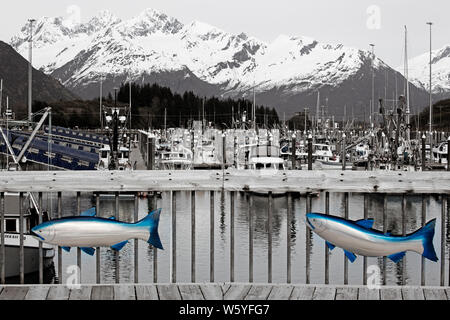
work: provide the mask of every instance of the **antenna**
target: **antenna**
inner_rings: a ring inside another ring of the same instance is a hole
[[[373,127],[373,121],[372,117],[374,113],[374,105],[375,107],[374,100],[374,81],[375,77],[374,70],[374,50],[375,44],[373,44],[371,43],[370,45],[372,49],[372,56],[371,54],[372,60],[371,59],[372,69],[372,92],[371,105],[369,119],[371,127],[372,129]]]
[[[32,112],[32,48],[33,27],[33,23],[37,20],[33,19],[29,19],[29,50],[28,81],[28,115],[29,127],[31,130]]]
[[[406,126],[407,124],[406,131],[406,137],[407,143],[409,143],[410,137],[410,127],[409,129],[410,121],[410,114],[409,93],[409,86],[408,65],[408,59],[407,32],[407,28],[405,24],[405,56],[404,67],[404,71],[406,82]]]
[[[429,129],[430,149],[431,147],[431,141],[432,141],[431,137],[432,133],[432,113],[433,109],[432,100],[432,27],[433,23],[431,22],[426,22],[429,26],[430,34],[430,51],[429,72]],[[431,152],[431,157],[433,157],[433,152]]]

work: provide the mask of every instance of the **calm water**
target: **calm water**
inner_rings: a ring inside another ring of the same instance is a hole
[[[272,246],[273,250],[272,282],[277,283],[286,283],[286,245],[287,227],[291,228],[292,283],[305,283],[306,275],[306,250],[310,251],[310,283],[324,283],[325,261],[324,240],[312,233],[311,247],[306,248],[306,233],[304,221],[306,198],[294,198],[294,212],[291,221],[287,221],[287,202],[285,197],[274,198]],[[215,241],[215,282],[229,281],[230,221],[230,202],[229,193],[215,192]],[[177,253],[177,282],[190,282],[191,268],[191,229],[190,192],[178,192],[176,205]],[[209,192],[196,192],[196,282],[209,282],[209,253],[210,203]],[[236,193],[235,200],[235,282],[248,282],[248,248],[249,236],[247,204],[244,194]],[[267,226],[267,198],[254,196],[254,282],[267,282],[267,249],[268,245]],[[157,200],[157,207],[162,209],[159,228],[159,234],[165,250],[158,250],[158,282],[170,282],[170,227],[171,223],[170,208],[170,193],[163,193]],[[401,265],[405,264],[405,280],[408,285],[420,284],[421,264],[421,255],[408,251],[402,263],[395,264],[387,259],[387,284],[401,284]],[[139,282],[146,283],[153,282],[153,249],[143,241],[139,241]],[[130,241],[120,252],[119,263],[120,267],[120,282],[134,282],[134,241]],[[418,196],[408,196],[406,206],[406,222],[407,234],[420,228],[422,198]],[[435,251],[440,259],[441,227],[441,203],[438,197],[427,197],[427,221],[437,218],[434,240]],[[388,218],[388,229],[394,234],[401,234],[401,196],[388,196],[387,214]],[[101,248],[101,283],[115,283],[115,255],[111,248]],[[344,257],[343,250],[337,248],[330,253],[330,283],[342,284],[344,280]],[[76,265],[76,248],[69,253],[63,251],[63,279],[58,279],[53,274],[58,274],[57,265],[57,253],[54,259],[55,269],[46,271],[46,282],[63,282],[71,275],[65,271],[69,265]],[[382,219],[383,197],[374,194],[369,200],[369,217],[375,219],[374,229],[382,230]],[[82,253],[82,268],[81,275],[83,283],[95,283],[96,277],[95,265],[96,257]],[[349,194],[349,218],[354,220],[363,218],[363,195]],[[434,262],[426,260],[426,285],[439,285],[440,277],[440,261]],[[362,284],[363,257],[359,256],[354,263],[349,263],[349,284]],[[133,221],[134,200],[121,198],[119,214],[122,221]],[[330,198],[330,214],[344,216],[344,195],[331,193]],[[70,216],[76,212],[76,199],[75,194],[63,194],[63,216]],[[102,199],[100,203],[100,216],[109,217],[114,214],[114,199]],[[325,212],[325,195],[320,193],[319,197],[312,198],[312,211]],[[90,194],[82,194],[81,203],[82,211],[95,205],[95,201]],[[143,218],[148,212],[149,199],[139,199],[139,218]],[[56,216],[56,198],[43,198],[48,210]],[[446,284],[448,280],[449,227],[447,227],[445,243],[446,257]],[[368,258],[368,265],[376,264],[382,269],[383,258]],[[26,282],[38,282],[37,275],[27,276]]]

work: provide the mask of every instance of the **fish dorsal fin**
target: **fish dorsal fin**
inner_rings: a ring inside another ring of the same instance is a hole
[[[346,250],[344,250],[344,252],[347,258],[353,263],[356,259],[356,255],[353,253]]]
[[[89,209],[80,213],[80,216],[88,216],[92,217],[96,216],[96,209],[97,208],[93,207]]]
[[[388,231],[383,235],[387,236],[391,236],[391,231]]]
[[[60,247],[67,252],[70,252],[71,248],[71,247],[64,246]]]
[[[333,250],[335,247],[336,246],[330,243],[331,242],[326,241],[326,244],[330,250]]]
[[[355,222],[355,223],[360,226],[367,229],[371,229],[373,227],[374,219],[362,219]]]
[[[94,248],[86,247],[80,247],[81,250],[87,254],[93,256],[95,252],[95,249]]]
[[[121,242],[116,244],[110,247],[114,250],[119,251],[128,243],[128,240]]]
[[[111,220],[116,220],[115,216],[112,216],[107,219]]]
[[[391,260],[395,263],[399,262],[405,255],[405,252],[401,252],[399,253],[393,254],[388,256],[389,259]]]

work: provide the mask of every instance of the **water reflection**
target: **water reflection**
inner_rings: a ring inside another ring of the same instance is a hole
[[[273,282],[286,282],[286,261],[287,227],[291,236],[291,275],[293,283],[305,283],[307,258],[309,259],[310,283],[324,283],[325,259],[324,241],[305,226],[306,198],[293,196],[291,220],[287,222],[287,198],[283,197],[273,197],[272,232]],[[215,266],[215,282],[229,281],[230,234],[229,230],[230,196],[229,192],[215,192],[215,218],[214,227],[218,232],[214,232]],[[157,253],[158,282],[170,281],[170,259],[172,249],[170,245],[171,207],[170,192],[165,192],[158,196],[149,196],[138,201],[138,215],[140,220],[153,208],[162,208],[159,232],[165,250]],[[178,192],[177,197],[177,281],[189,282],[191,273],[191,192]],[[254,282],[267,282],[268,230],[268,197],[253,195],[253,220]],[[196,192],[196,281],[209,281],[210,233],[210,192]],[[248,194],[235,192],[235,281],[248,282],[248,257],[249,239]],[[387,259],[386,268],[386,284],[420,284],[421,266],[421,255],[408,251],[403,260],[398,265]],[[139,282],[153,282],[154,250],[146,242],[138,240]],[[421,227],[422,205],[422,196],[408,196],[406,197],[405,216],[406,234],[412,233]],[[402,235],[402,196],[387,195],[387,228],[394,235]],[[132,282],[134,278],[134,239],[119,252],[119,268],[120,282]],[[111,248],[100,248],[101,266],[100,270],[101,282],[112,283],[116,281],[116,255]],[[374,229],[383,230],[384,195],[370,194],[367,200],[367,216],[374,219]],[[437,217],[434,244],[438,256],[440,251],[440,231],[441,199],[434,197],[426,197],[426,222]],[[330,283],[343,284],[343,269],[344,254],[340,248],[331,251],[329,261]],[[82,253],[82,282],[96,283],[96,258]],[[364,210],[364,196],[360,194],[349,194],[349,219],[354,220],[362,219]],[[134,199],[121,198],[119,204],[119,220],[130,222],[134,221]],[[343,217],[345,213],[345,195],[331,193],[329,198],[330,204],[330,214]],[[358,256],[356,262],[348,264],[349,284],[362,284],[362,257]],[[77,212],[76,193],[62,195],[62,216],[71,216]],[[427,262],[426,273],[427,286],[439,284],[440,263]],[[113,197],[106,198],[101,197],[99,216],[108,217],[115,214],[115,202]],[[50,194],[44,197],[44,205],[55,219],[57,215],[57,194]],[[63,283],[68,276],[65,272],[68,265],[77,264],[75,249],[69,253],[63,252]],[[325,212],[325,193],[311,199],[311,211]],[[89,194],[81,193],[81,211],[95,206],[95,199]],[[383,258],[368,257],[368,266],[375,264],[383,271]],[[450,246],[450,222],[447,218],[445,247],[448,254]],[[58,272],[56,258],[52,276],[44,278],[46,283],[60,281],[55,276]],[[38,282],[38,278],[28,277],[26,281]],[[308,247],[306,243],[306,236],[310,239]],[[19,279],[8,279],[13,282]]]

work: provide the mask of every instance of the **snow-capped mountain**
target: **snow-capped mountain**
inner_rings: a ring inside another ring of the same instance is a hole
[[[432,92],[437,95],[450,92],[450,44],[440,49],[431,51],[432,79]],[[408,61],[409,67],[409,73],[411,81],[412,82],[419,87],[429,90],[429,71],[430,53],[425,53]]]
[[[236,35],[198,21],[185,24],[154,9],[148,9],[131,19],[123,21],[107,11],[103,11],[86,23],[72,25],[64,22],[63,18],[41,18],[35,25],[33,34],[34,48],[33,65],[60,80],[64,85],[82,97],[89,98],[98,96],[99,80],[103,79],[104,89],[109,90],[130,79],[135,82],[157,82],[179,92],[191,90],[200,95],[230,97],[251,97],[254,89],[258,103],[275,106],[289,114],[315,104],[316,91],[320,89],[322,97],[328,97],[328,106],[338,114],[345,104],[354,105],[360,109],[369,104],[372,65],[375,69],[378,92],[393,92],[393,81],[389,81],[385,91],[385,78],[401,78],[400,74],[378,59],[373,61],[369,52],[336,44],[324,44],[310,38],[281,35],[271,43],[266,43],[243,33]],[[26,58],[28,51],[28,30],[26,26],[11,41],[11,45]],[[412,88],[412,95],[419,101],[422,95],[422,89]],[[355,111],[355,115],[362,115],[363,111]]]

